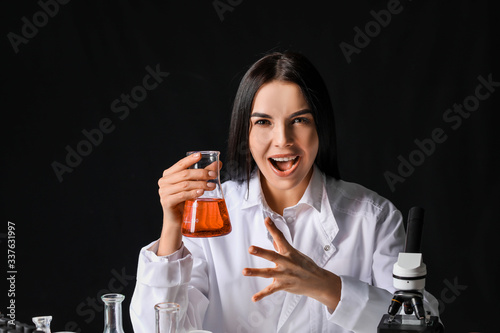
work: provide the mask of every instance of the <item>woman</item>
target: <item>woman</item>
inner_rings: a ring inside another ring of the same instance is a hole
[[[154,325],[154,304],[164,301],[179,302],[183,308],[181,323],[185,329],[202,328],[216,332],[374,332],[382,316],[387,310],[392,294],[392,266],[402,248],[404,236],[401,214],[390,202],[359,185],[340,181],[336,158],[335,122],[327,90],[319,74],[306,58],[298,54],[287,52],[269,54],[255,63],[243,77],[234,103],[229,136],[229,171],[232,179],[222,184],[233,230],[228,236],[196,239],[182,237],[180,230],[184,200],[196,198],[212,188],[209,180],[215,176],[208,171],[187,169],[201,158],[196,154],[185,157],[164,172],[159,182],[159,191],[164,217],[160,239],[142,249],[140,254],[136,288],[131,305],[131,315],[135,332],[152,332]],[[437,307],[426,306],[436,314]]]

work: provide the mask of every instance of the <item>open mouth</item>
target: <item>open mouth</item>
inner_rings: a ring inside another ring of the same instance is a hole
[[[290,156],[288,157],[273,157],[268,159],[276,172],[281,175],[287,175],[291,173],[295,168],[299,162],[300,158],[299,156]]]

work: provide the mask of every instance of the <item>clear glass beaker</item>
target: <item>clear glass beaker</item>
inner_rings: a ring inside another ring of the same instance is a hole
[[[164,303],[159,303],[154,306],[155,312],[155,322],[156,320],[155,329],[155,333],[179,333],[179,321],[180,305],[176,303],[166,302],[162,302]]]
[[[217,178],[208,181],[215,184],[214,190],[205,190],[203,195],[194,200],[186,200],[184,207],[182,226],[182,235],[189,237],[211,237],[222,236],[230,233],[232,229],[225,201],[223,195],[220,182],[219,161],[220,151],[198,151],[201,155],[201,160],[191,166],[190,169],[205,169],[217,172]],[[198,152],[196,151],[186,153],[188,155]]]
[[[122,325],[122,309],[121,304],[125,298],[125,296],[121,294],[112,293],[100,296],[105,305],[104,313],[105,319],[104,329],[103,333],[124,333]]]
[[[52,320],[52,316],[39,316],[31,318],[34,324],[35,324],[36,330],[42,331],[46,333],[51,333],[50,325]]]

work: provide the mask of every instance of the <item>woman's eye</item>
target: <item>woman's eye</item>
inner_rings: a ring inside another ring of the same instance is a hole
[[[264,119],[260,119],[256,121],[253,123],[256,125],[265,125],[270,124],[269,120]]]
[[[310,122],[311,121],[307,118],[303,117],[297,117],[299,118],[295,118],[291,121],[294,123],[304,123],[306,124]]]

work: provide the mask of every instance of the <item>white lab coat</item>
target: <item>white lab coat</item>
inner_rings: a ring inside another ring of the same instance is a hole
[[[233,229],[228,236],[209,238],[184,238],[182,249],[167,257],[156,257],[157,241],[141,249],[138,267],[137,282],[130,310],[135,333],[154,333],[154,304],[165,301],[176,302],[182,305],[181,324],[186,330],[203,328],[215,333],[284,332],[375,332],[382,315],[387,311],[394,290],[392,284],[392,268],[404,243],[404,231],[401,214],[390,202],[362,186],[326,177],[316,168],[303,198],[297,204],[284,210],[283,217],[271,211],[262,195],[258,172],[253,175],[248,188],[246,183],[224,182],[223,190]],[[318,265],[340,276],[342,281],[341,300],[334,312],[330,314],[327,307],[314,299],[281,291],[253,304],[250,297],[271,283],[270,279],[242,276],[244,267],[274,267],[273,262],[248,254],[248,247],[252,245],[274,250],[270,236],[263,222],[268,215],[294,247],[311,258]],[[437,315],[437,301],[427,293],[433,304],[425,303],[426,309]]]

